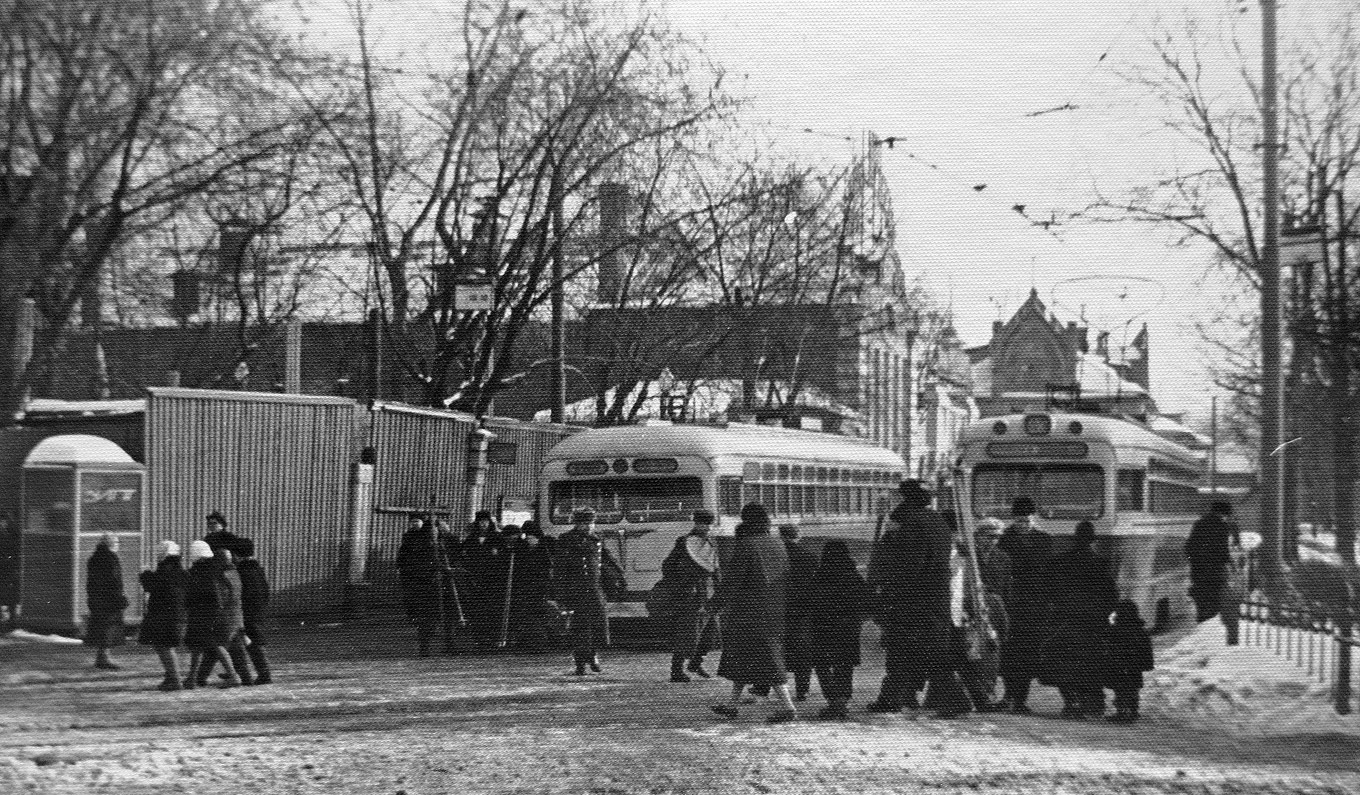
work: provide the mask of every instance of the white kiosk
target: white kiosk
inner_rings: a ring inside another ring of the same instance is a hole
[[[85,591],[87,562],[104,533],[118,535],[123,587],[129,606],[123,615],[129,624],[140,622],[142,600],[138,576],[143,563],[143,548],[145,468],[112,441],[91,435],[75,434],[46,438],[29,452],[22,469],[21,502],[20,605],[18,623],[28,629],[82,634],[88,614]]]

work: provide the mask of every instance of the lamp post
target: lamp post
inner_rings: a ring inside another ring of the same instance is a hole
[[[1261,257],[1259,264],[1262,342],[1262,377],[1260,400],[1261,535],[1260,568],[1266,585],[1273,588],[1279,584],[1282,572],[1283,503],[1284,457],[1282,452],[1283,374],[1281,363],[1281,330],[1282,312],[1279,258],[1280,200],[1278,164],[1279,154],[1277,106],[1276,0],[1261,0],[1262,16],[1263,226]]]

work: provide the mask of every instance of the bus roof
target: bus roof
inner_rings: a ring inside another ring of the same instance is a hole
[[[1159,435],[1144,425],[1129,419],[1088,414],[1053,412],[1033,412],[1026,414],[1011,414],[983,418],[965,427],[960,443],[993,441],[1000,439],[1033,439],[1038,437],[1025,437],[1021,423],[1024,417],[1036,414],[1047,414],[1052,420],[1052,431],[1047,438],[1053,439],[1074,438],[1107,440],[1114,448],[1143,448],[1165,456],[1203,463],[1205,455]],[[1080,437],[1068,437],[1066,429],[1071,421],[1080,422],[1084,428]],[[1008,432],[1004,437],[994,433],[993,426],[999,421],[1007,422]]]
[[[833,434],[736,423],[725,426],[650,423],[645,425],[634,425],[584,430],[564,439],[547,452],[545,461],[607,457],[622,454],[637,456],[683,455],[710,458],[727,455],[741,457],[764,457],[871,466],[903,470],[906,464],[899,454],[866,441]]]

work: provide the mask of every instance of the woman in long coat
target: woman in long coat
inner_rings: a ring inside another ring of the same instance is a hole
[[[861,628],[871,609],[871,596],[868,585],[857,570],[844,541],[832,540],[824,544],[820,564],[809,586],[806,622],[809,638],[808,653],[828,706],[818,714],[824,719],[843,720],[848,717],[847,705],[852,695],[854,670],[861,662]]]
[[[1108,620],[1117,603],[1117,590],[1106,560],[1095,554],[1091,547],[1095,537],[1093,524],[1087,520],[1077,523],[1070,548],[1063,554],[1053,558],[1047,571],[1051,620],[1048,635],[1044,643],[1040,681],[1058,688],[1064,700],[1063,716],[1075,718],[1101,715],[1104,711],[1103,679],[1105,664],[1103,645],[1108,629]]]
[[[405,610],[408,618],[416,628],[420,656],[428,657],[433,636],[441,624],[446,625],[445,652],[451,652],[451,619],[456,610],[445,587],[445,580],[451,576],[445,545],[436,537],[434,524],[430,520],[412,516],[408,530],[404,534],[397,555],[396,562]]]
[[[233,567],[228,571],[230,552],[223,549],[225,559],[215,556],[206,542],[197,539],[190,546],[191,567],[188,573],[186,596],[187,625],[185,641],[191,652],[189,673],[183,683],[186,690],[205,683],[213,664],[220,662],[227,674],[225,686],[240,685],[229,655],[228,646],[235,642],[243,629],[243,621],[240,603],[240,581]]]
[[[125,639],[124,611],[129,604],[123,590],[121,565],[117,552],[117,536],[110,533],[104,535],[96,547],[87,564],[87,582],[86,591],[89,616],[84,643],[96,649],[95,668],[114,671],[121,668],[109,658],[109,649],[122,645]]]
[[[712,706],[713,711],[728,718],[737,718],[742,694],[747,686],[757,688],[770,687],[778,696],[783,708],[766,719],[774,724],[798,718],[786,683],[787,673],[784,656],[784,636],[789,565],[787,552],[781,540],[771,536],[768,513],[762,505],[752,503],[743,508],[730,563],[724,569],[724,576],[714,600],[725,612],[723,650],[717,674],[733,682],[730,703]]]
[[[173,691],[182,689],[176,649],[184,644],[187,622],[185,600],[188,576],[182,566],[179,545],[169,540],[160,543],[160,560],[155,570],[142,571],[140,581],[149,598],[137,639],[141,644],[153,647],[163,666],[166,675],[158,690]]]

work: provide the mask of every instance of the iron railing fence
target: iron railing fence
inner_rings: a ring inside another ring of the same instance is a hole
[[[1334,708],[1338,714],[1350,714],[1352,698],[1352,649],[1360,644],[1355,632],[1358,616],[1355,610],[1327,610],[1320,606],[1290,605],[1255,597],[1241,601],[1238,612],[1241,624],[1238,636],[1245,643],[1270,650],[1292,661],[1321,684],[1331,684]]]

